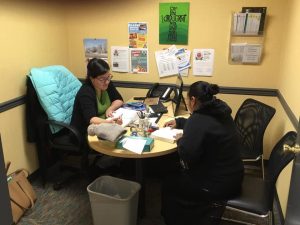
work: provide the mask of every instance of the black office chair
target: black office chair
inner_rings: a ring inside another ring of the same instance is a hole
[[[227,201],[226,209],[223,215],[222,219],[246,224],[266,224],[266,222],[271,225],[273,220],[273,215],[272,211],[273,207],[273,202],[277,179],[282,170],[294,159],[295,153],[288,150],[284,150],[284,144],[294,146],[297,134],[293,131],[290,131],[283,136],[275,146],[272,151],[269,159],[268,168],[268,172],[265,179],[248,175],[244,177],[244,178],[240,195]]]
[[[73,177],[86,172],[88,167],[88,155],[90,151],[86,141],[75,128],[65,123],[51,120],[48,120],[48,116],[40,104],[37,95],[30,78],[27,78],[26,112],[27,130],[27,140],[30,142],[35,142],[37,146],[37,150],[43,186],[47,182],[48,168],[59,162],[61,168],[67,168],[72,173],[60,173],[60,176],[54,184],[53,188],[57,190],[60,188]],[[50,124],[62,127],[64,128],[57,133],[53,134],[50,130]],[[71,163],[70,161],[70,157],[74,157]]]
[[[263,143],[264,134],[267,127],[269,123],[274,115],[276,111],[274,108],[256,100],[248,98],[244,101],[238,110],[235,117],[234,121],[236,125],[239,134],[241,138],[243,148],[241,150],[241,156],[245,165],[253,163],[260,163],[262,173],[262,177],[264,178]]]

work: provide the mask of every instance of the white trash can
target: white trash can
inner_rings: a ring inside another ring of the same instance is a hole
[[[93,220],[94,225],[136,225],[137,219],[138,197],[139,191],[141,187],[139,183],[110,176],[101,176],[88,185],[87,189],[91,205]]]

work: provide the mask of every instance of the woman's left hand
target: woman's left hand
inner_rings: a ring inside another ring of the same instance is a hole
[[[115,123],[119,124],[117,125],[122,125],[123,121],[122,122],[122,117],[118,117],[118,118],[113,119]]]
[[[112,117],[113,117],[113,113],[114,111],[110,106],[106,111],[106,116],[107,118]]]

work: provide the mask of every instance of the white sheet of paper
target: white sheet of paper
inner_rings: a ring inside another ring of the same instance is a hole
[[[177,58],[176,58],[175,54],[171,53],[167,50],[163,50],[161,51],[156,51],[155,54],[156,61],[159,75],[161,77],[163,77],[178,74],[179,71],[178,70]]]
[[[148,49],[144,48],[131,48],[129,49],[130,61],[130,72],[133,73],[149,73],[149,65],[148,58],[149,60],[148,53]]]
[[[170,127],[163,127],[165,128],[161,128],[151,133],[151,137],[154,138],[171,143],[174,143],[176,139],[183,135],[183,130],[181,129],[174,129]]]
[[[191,66],[190,62],[190,58],[191,52],[190,50],[186,50],[183,48],[180,49],[179,48],[175,55],[177,59],[178,67],[179,72],[183,71]]]
[[[144,147],[146,143],[146,140],[138,139],[134,139],[126,138],[124,139],[123,140],[123,147],[128,150],[134,152],[138,154],[141,154],[143,151]]]
[[[114,118],[118,118],[121,117],[123,122],[122,125],[122,127],[125,127],[132,123],[133,123],[138,119],[138,115],[136,110],[134,110],[123,108],[122,107],[113,112],[113,117],[111,118],[107,118],[107,120]]]
[[[231,53],[230,55],[232,62],[237,63],[241,63],[243,59],[244,51],[244,49],[247,44],[248,43],[232,43],[231,46],[231,50],[230,48]]]
[[[214,49],[194,49],[193,52],[193,75],[211,76],[213,72],[214,58]]]
[[[247,44],[244,48],[244,50],[242,62],[245,63],[259,63],[261,55],[262,44]]]
[[[128,47],[112,46],[111,49],[111,67],[112,71],[121,72],[129,72],[129,49]]]
[[[185,69],[179,72],[180,75],[186,77],[187,77],[189,72],[189,68]]]

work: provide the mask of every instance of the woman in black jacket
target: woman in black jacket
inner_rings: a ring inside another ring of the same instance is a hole
[[[113,84],[109,66],[103,59],[92,58],[94,59],[89,60],[87,67],[87,76],[85,82],[79,90],[75,98],[72,117],[70,124],[76,128],[82,135],[84,142],[85,149],[89,150],[86,135],[87,137],[87,129],[90,124],[110,123],[115,122],[122,125],[122,118],[116,118],[107,120],[108,117],[112,117],[113,112],[123,105],[123,99],[122,97]],[[120,162],[119,158],[107,156],[100,156],[100,153],[95,159],[92,166],[95,166],[104,169],[114,166],[118,166]],[[97,176],[99,172],[91,167],[91,175]]]
[[[88,62],[87,69],[87,76],[85,82],[79,90],[77,94],[75,99],[72,117],[71,121],[71,125],[75,127],[84,135],[86,135],[89,124],[111,123],[113,120],[106,120],[106,118],[111,116],[114,111],[123,105],[123,98],[111,82],[112,76],[110,73],[110,67],[104,60],[100,59],[93,58]],[[118,120],[114,122],[122,123],[122,121]]]
[[[188,99],[187,103],[191,116],[187,119],[181,117],[166,123],[165,126],[170,126],[176,128],[183,129],[183,136],[177,141],[178,151],[183,170],[168,176],[163,185],[162,194],[162,213],[165,219],[167,225],[182,225],[186,224],[191,225],[207,225],[217,221],[210,220],[207,211],[213,201],[222,201],[231,197],[239,192],[241,183],[243,178],[243,166],[239,152],[240,141],[239,141],[234,122],[231,116],[231,109],[226,103],[218,99],[214,96],[219,92],[219,86],[202,81],[198,81],[191,85],[187,95]]]

